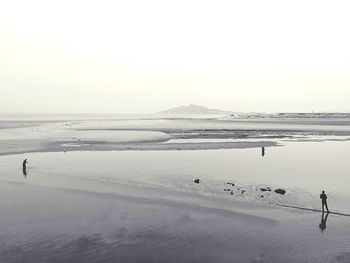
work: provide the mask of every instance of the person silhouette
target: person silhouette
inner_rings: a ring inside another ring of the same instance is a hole
[[[22,168],[25,169],[26,169],[26,166],[28,163],[27,159],[25,159],[22,164]]]
[[[27,159],[25,159],[22,164],[22,169],[23,175],[26,179],[27,173],[27,166],[26,166],[28,163]]]
[[[322,191],[322,195],[321,193],[320,198],[322,201],[322,212],[324,212],[324,207],[326,207],[328,213],[330,212],[328,208],[327,199],[327,194],[326,196],[325,191]]]
[[[329,214],[330,213],[326,213],[326,214],[325,218],[324,215],[325,213],[323,212],[322,211],[321,224],[320,222],[319,227],[322,233],[323,231],[324,233],[325,228],[326,230],[326,225]]]
[[[261,154],[264,158],[265,154],[265,147],[262,147],[261,150]]]

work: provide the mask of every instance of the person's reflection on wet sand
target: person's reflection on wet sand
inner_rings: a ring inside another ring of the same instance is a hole
[[[24,178],[26,179],[27,175],[27,168],[25,167],[23,167],[23,170],[22,170]]]
[[[319,227],[322,233],[323,233],[326,228],[326,225],[329,214],[329,212],[327,212],[325,218],[324,215],[326,213],[322,212],[321,223],[320,222]]]

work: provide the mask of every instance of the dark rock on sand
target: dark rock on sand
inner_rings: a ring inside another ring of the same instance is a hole
[[[267,188],[260,188],[260,190],[264,192],[267,191],[271,191],[271,188],[269,187],[265,187]]]
[[[227,182],[228,185],[236,186],[235,185],[234,183]]]
[[[194,182],[195,183],[199,184],[200,180],[199,179],[195,179]]]
[[[283,195],[286,193],[286,190],[282,189],[277,189],[273,191],[275,192],[275,193]]]

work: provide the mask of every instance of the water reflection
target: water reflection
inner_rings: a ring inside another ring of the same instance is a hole
[[[27,177],[27,168],[25,167],[23,167],[23,170],[22,170],[24,178],[26,179]]]
[[[324,211],[323,213],[322,211],[321,223],[320,221],[319,227],[322,233],[325,231],[327,226],[326,227],[328,216],[329,216],[329,212],[326,213],[326,216],[325,215]]]

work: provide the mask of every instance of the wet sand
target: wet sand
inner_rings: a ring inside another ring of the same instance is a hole
[[[321,213],[298,212],[231,201],[225,202],[193,195],[174,201],[166,194],[158,193],[133,196],[133,191],[140,191],[129,186],[127,195],[115,193],[123,186],[114,186],[115,190],[113,194],[35,186],[24,183],[2,183],[0,185],[1,198],[0,202],[1,212],[0,222],[1,232],[0,261],[9,263],[18,262],[277,262],[348,262],[350,258],[348,247],[350,240],[350,221],[342,217],[331,215],[326,223],[327,228],[322,232],[319,226],[321,219]]]
[[[0,220],[0,262],[134,262],[348,262],[350,258],[348,247],[350,240],[350,220],[346,217],[335,215],[329,215],[326,223],[319,212],[297,210],[273,206],[266,202],[257,202],[251,199],[245,200],[226,194],[222,190],[226,185],[219,183],[222,192],[211,191],[212,182],[204,176],[200,184],[195,184],[191,179],[194,175],[180,176],[184,171],[177,171],[179,177],[165,175],[163,182],[156,172],[159,167],[150,167],[145,171],[141,161],[147,166],[152,164],[152,157],[146,157],[147,152],[138,154],[142,157],[127,159],[132,152],[113,152],[107,153],[85,152],[73,153],[45,153],[5,156],[1,157],[0,204],[1,213]],[[29,158],[28,174],[25,178],[19,165],[15,165],[25,156]],[[171,182],[166,178],[175,178]],[[199,158],[205,160],[204,155]]]

